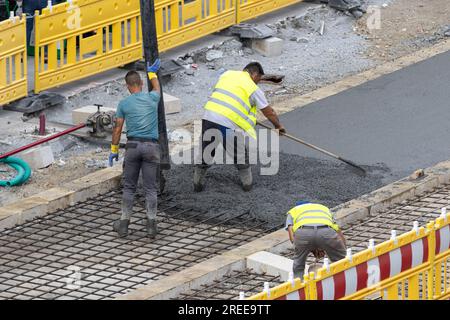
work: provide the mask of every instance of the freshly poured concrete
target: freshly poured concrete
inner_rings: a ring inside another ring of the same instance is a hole
[[[193,171],[193,166],[174,166],[167,174],[166,189],[175,202],[212,216],[222,211],[225,220],[228,213],[232,214],[250,212],[250,214],[268,223],[274,227],[278,227],[284,223],[287,211],[294,206],[297,200],[308,200],[322,203],[330,207],[343,203],[383,186],[382,178],[388,173],[384,167],[367,167],[368,175],[364,177],[357,176],[345,165],[326,160],[307,158],[296,155],[280,154],[280,168],[277,174],[264,176],[259,175],[259,166],[253,167],[253,189],[249,192],[244,192],[241,187],[237,169],[232,165],[213,166],[207,171],[205,190],[199,193],[194,192],[192,183]]]

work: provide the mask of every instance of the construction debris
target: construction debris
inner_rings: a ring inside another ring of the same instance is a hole
[[[319,31],[319,33],[322,37],[324,35],[325,27],[325,21],[322,21],[321,24]]]
[[[363,9],[362,4],[360,0],[320,0],[320,3],[328,3],[329,6],[339,11],[346,12],[350,13],[352,15],[357,19],[361,18],[364,14],[366,11]],[[315,2],[317,1],[311,0],[306,0],[306,2]]]
[[[269,37],[274,36],[274,32],[271,28],[266,25],[260,24],[240,24],[230,27],[230,29],[231,33],[238,36],[243,39],[264,39]]]
[[[163,77],[169,77],[183,69],[183,67],[181,63],[175,60],[171,59],[169,60],[165,60],[161,61],[160,75]],[[145,61],[141,60],[137,62],[132,66],[138,70],[144,71],[146,70]]]
[[[444,27],[442,32],[445,37],[450,37],[450,25]]]
[[[423,169],[419,169],[414,172],[414,173],[409,176],[410,180],[416,180],[420,178],[424,177],[425,173]]]
[[[50,108],[56,107],[60,107],[64,104],[66,100],[64,96],[55,93],[49,92],[43,92],[38,94],[27,97],[17,101],[3,107],[6,110],[15,111],[24,113],[24,121],[29,119],[44,110]]]
[[[219,59],[223,58],[223,52],[218,50],[209,50],[206,54],[206,60],[209,62]]]

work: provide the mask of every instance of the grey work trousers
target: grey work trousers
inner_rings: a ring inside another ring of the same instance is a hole
[[[158,143],[154,142],[128,141],[126,145],[126,149],[123,167],[123,186],[122,209],[122,220],[129,220],[131,215],[140,172],[142,172],[142,177],[145,200],[147,219],[155,219],[157,211],[157,178],[159,169],[160,157],[160,147]]]
[[[295,231],[294,236],[294,258],[293,267],[294,277],[303,279],[306,261],[308,254],[312,251],[318,249],[324,250],[332,262],[342,259],[346,256],[346,247],[342,240],[334,229],[330,228],[311,228],[300,228]]]

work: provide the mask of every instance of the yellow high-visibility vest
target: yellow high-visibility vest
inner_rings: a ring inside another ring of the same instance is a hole
[[[293,220],[293,233],[300,227],[306,225],[325,225],[329,226],[335,230],[335,231],[339,231],[339,226],[334,223],[333,217],[331,211],[325,206],[318,204],[309,203],[301,205],[295,207],[288,212],[291,216]]]
[[[250,97],[258,88],[247,71],[226,71],[220,78],[211,96],[205,106],[205,109],[213,112],[228,119],[246,132],[253,138],[257,139],[255,127],[256,123],[256,106],[251,106],[250,101]]]

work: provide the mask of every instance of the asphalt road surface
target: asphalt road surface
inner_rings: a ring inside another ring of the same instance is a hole
[[[419,168],[425,168],[450,158],[450,51],[424,61],[311,104],[297,110],[282,115],[281,119],[289,133],[363,165],[385,164],[393,173],[391,179],[400,178]],[[291,141],[282,138],[281,148],[283,152],[310,157],[328,158],[318,153]]]

